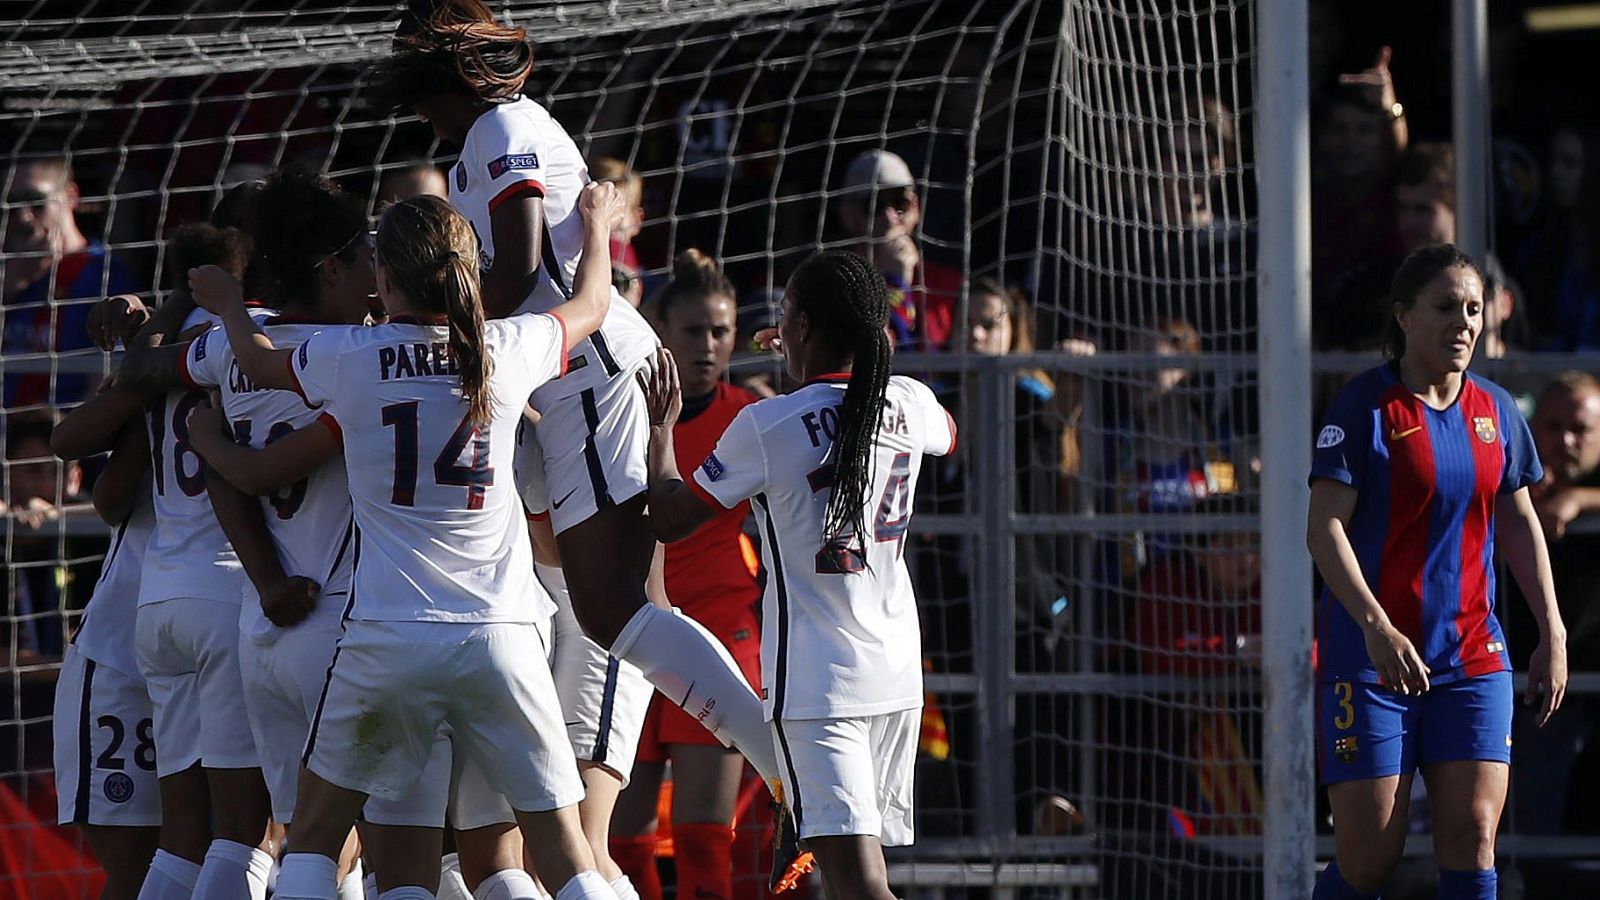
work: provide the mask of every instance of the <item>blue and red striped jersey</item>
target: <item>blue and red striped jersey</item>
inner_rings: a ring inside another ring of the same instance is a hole
[[[1494,516],[1497,497],[1538,482],[1543,476],[1530,431],[1509,395],[1494,383],[1468,373],[1456,402],[1444,410],[1431,409],[1404,386],[1393,363],[1359,374],[1337,395],[1316,442],[1310,479],[1327,478],[1355,487],[1360,493],[1347,530],[1365,580],[1397,629],[1413,642],[1429,669],[1434,684],[1510,669],[1503,633],[1495,614]],[[1319,678],[1325,681],[1354,680],[1377,683],[1377,674],[1368,656],[1360,627],[1326,588],[1320,599],[1317,625]]]

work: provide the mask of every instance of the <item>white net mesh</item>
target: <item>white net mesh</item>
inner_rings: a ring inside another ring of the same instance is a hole
[[[1248,662],[1260,616],[1253,584],[1254,344],[1251,169],[1251,3],[1124,0],[898,0],[870,3],[773,0],[622,0],[494,5],[538,40],[531,95],[548,105],[590,158],[618,157],[643,176],[645,224],[632,244],[647,291],[659,285],[673,254],[692,245],[722,261],[740,294],[743,333],[771,320],[771,300],[797,262],[818,247],[860,247],[845,211],[844,171],[858,152],[888,148],[906,159],[917,182],[921,263],[907,277],[906,327],[932,352],[902,355],[900,368],[931,381],[963,425],[961,454],[925,469],[911,559],[922,606],[931,695],[918,774],[918,846],[891,854],[896,886],[1007,888],[1042,897],[1235,897],[1253,894],[1259,826],[1259,687]],[[171,279],[161,241],[179,225],[205,215],[228,187],[289,163],[323,169],[377,205],[386,178],[453,159],[422,122],[376,109],[360,86],[364,67],[384,51],[401,3],[7,0],[0,7],[0,143],[12,164],[6,182],[5,412],[11,422],[76,403],[107,365],[81,332],[86,304],[116,289],[158,290]],[[49,721],[52,662],[94,583],[97,527],[75,515],[32,532],[12,522],[7,533],[9,651],[42,647],[1,679],[0,778],[17,801],[51,822]],[[24,282],[29,256],[11,243],[45,201],[26,193],[29,160],[68,154],[78,189],[76,224],[118,264],[55,262]],[[0,880],[73,865],[76,837],[6,817],[0,840],[31,848],[33,862]],[[1002,359],[982,340],[1010,315]],[[777,377],[769,363],[740,368]]]

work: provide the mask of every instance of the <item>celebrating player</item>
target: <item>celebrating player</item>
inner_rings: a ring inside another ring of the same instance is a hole
[[[614,294],[603,326],[577,347],[567,375],[543,387],[531,402],[541,417],[536,427],[562,570],[571,587],[574,613],[587,635],[642,671],[652,684],[724,741],[733,743],[773,785],[778,767],[756,697],[725,648],[706,629],[671,611],[664,598],[647,589],[657,548],[645,515],[647,418],[634,374],[653,352],[657,341],[642,317],[618,294]],[[532,53],[523,30],[501,26],[481,0],[438,0],[427,15],[403,19],[379,78],[387,102],[412,109],[432,126],[439,140],[462,146],[461,156],[449,179],[451,203],[469,219],[482,244],[483,298],[488,317],[551,309],[569,295],[582,229],[571,212],[589,175],[576,145],[546,109],[520,93],[532,67]],[[583,693],[602,702],[567,704],[568,714],[579,716],[578,745],[630,751],[639,732],[619,733],[621,723],[640,721],[648,692],[608,690],[605,684]],[[781,853],[774,867],[786,868],[790,860]],[[608,721],[614,734],[597,734]],[[523,469],[519,482],[534,477]]]
[[[655,861],[657,797],[667,761],[673,762],[672,831],[678,896],[732,897],[732,825],[744,767],[743,758],[727,750],[688,715],[658,695],[651,699],[632,780],[618,808],[612,843],[619,862],[646,900],[661,900],[661,887]],[[653,301],[658,330],[676,360],[685,400],[673,434],[679,470],[690,470],[705,459],[737,412],[759,398],[724,381],[735,341],[736,305],[734,288],[713,260],[690,248],[675,259],[672,279]],[[759,585],[745,556],[749,541],[742,532],[750,504],[739,502],[696,531],[692,538],[666,547],[665,572],[667,592],[685,613],[708,627],[730,651],[753,686],[760,686]]]
[[[1541,726],[1561,703],[1567,680],[1565,630],[1556,603],[1545,542],[1527,488],[1542,478],[1529,427],[1504,389],[1466,371],[1483,327],[1483,277],[1469,257],[1448,244],[1419,248],[1404,261],[1391,286],[1392,316],[1384,339],[1388,362],[1355,378],[1336,398],[1315,444],[1307,543],[1326,584],[1318,617],[1319,766],[1333,806],[1337,857],[1319,877],[1315,900],[1347,900],[1377,896],[1399,861],[1406,838],[1411,780],[1420,767],[1432,806],[1441,900],[1482,900],[1495,897],[1494,838],[1507,792],[1513,689],[1505,639],[1494,613],[1496,544],[1533,609],[1541,637],[1530,667],[1526,703],[1542,697]]]
[[[537,871],[560,887],[559,900],[610,896],[579,830],[575,805],[583,790],[564,735],[537,625],[551,606],[536,581],[514,490],[506,479],[521,411],[535,387],[563,372],[567,351],[600,325],[610,291],[606,241],[622,206],[615,190],[604,186],[584,193],[584,262],[577,274],[574,298],[546,315],[522,315],[485,325],[478,296],[477,243],[467,222],[436,197],[417,197],[392,207],[382,217],[376,239],[376,282],[391,322],[372,328],[328,328],[291,350],[279,350],[246,316],[236,282],[214,268],[192,272],[197,297],[221,314],[242,373],[259,386],[293,390],[328,414],[323,422],[346,442],[346,468],[355,514],[354,574],[350,609],[305,751],[296,809],[295,847],[285,858],[276,893],[285,898],[332,898],[335,855],[367,794],[396,800],[414,783],[427,762],[438,726],[449,723],[456,749],[474,756],[513,806]],[[416,889],[389,892],[393,897],[430,896]]]
[[[890,374],[887,284],[866,259],[848,253],[818,253],[799,266],[786,287],[777,344],[799,389],[743,408],[686,485],[675,461],[673,431],[683,403],[670,351],[662,351],[644,381],[651,411],[649,518],[661,540],[679,540],[722,511],[753,497],[769,579],[764,598],[762,672],[772,736],[783,767],[784,786],[803,842],[814,853],[830,895],[891,899],[881,847],[912,843],[912,784],[923,694],[917,608],[902,555],[922,454],[945,455],[956,446],[955,425],[926,385]]]

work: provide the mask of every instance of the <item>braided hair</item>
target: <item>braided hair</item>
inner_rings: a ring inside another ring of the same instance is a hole
[[[499,24],[483,0],[410,0],[394,36],[392,55],[375,65],[375,78],[381,101],[390,108],[411,107],[421,100],[445,94],[463,94],[494,104],[517,98],[531,72],[534,54],[524,29]]]
[[[458,372],[462,394],[468,405],[468,419],[482,425],[492,418],[493,391],[489,381],[493,365],[484,348],[484,319],[477,268],[478,243],[469,223],[442,198],[423,194],[394,204],[382,214],[376,238],[376,257],[396,286],[417,310],[444,316],[449,330],[449,344]]]
[[[255,249],[264,268],[266,298],[278,308],[315,308],[320,298],[318,267],[333,255],[347,262],[355,259],[356,246],[369,225],[361,203],[340,190],[330,178],[309,171],[290,169],[275,172],[254,195],[250,225]]]
[[[836,474],[824,517],[824,546],[852,533],[865,544],[868,495],[872,485],[875,441],[881,421],[891,366],[892,350],[886,330],[889,316],[888,288],[881,274],[862,255],[840,252],[818,252],[801,264],[789,282],[797,310],[803,311],[827,348],[850,354],[853,365],[841,409],[839,433],[829,453]]]

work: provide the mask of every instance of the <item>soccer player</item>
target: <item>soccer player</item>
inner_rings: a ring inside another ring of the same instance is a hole
[[[1560,706],[1567,681],[1565,630],[1557,607],[1545,542],[1528,490],[1542,475],[1528,427],[1504,389],[1466,371],[1483,327],[1483,277],[1469,257],[1450,245],[1429,245],[1410,254],[1395,276],[1384,344],[1388,363],[1359,375],[1338,394],[1315,444],[1307,544],[1326,585],[1318,612],[1318,753],[1334,816],[1337,858],[1318,878],[1315,900],[1346,900],[1378,896],[1403,852],[1412,779],[1420,768],[1432,803],[1434,844],[1441,900],[1480,900],[1496,896],[1495,837],[1508,786],[1513,686],[1503,633],[1494,613],[1496,545],[1535,614],[1541,640],[1532,657],[1525,703],[1541,698],[1540,725]]]
[[[466,221],[438,198],[418,197],[392,207],[382,216],[376,239],[377,286],[391,322],[372,328],[329,327],[291,350],[280,350],[247,317],[237,283],[215,268],[190,273],[197,297],[221,314],[242,373],[261,387],[293,390],[328,414],[323,423],[341,436],[356,519],[351,609],[308,738],[297,799],[295,847],[285,858],[276,893],[287,900],[333,897],[334,857],[368,794],[397,800],[422,774],[438,728],[448,722],[457,751],[472,755],[512,805],[537,870],[559,888],[558,900],[610,896],[578,827],[576,808],[583,787],[564,736],[537,622],[551,607],[534,577],[526,532],[520,525],[508,472],[522,409],[536,386],[562,373],[568,351],[601,323],[609,293],[608,234],[622,207],[614,188],[600,186],[583,194],[584,254],[572,299],[546,315],[523,315],[485,325],[478,296],[477,244]],[[423,888],[404,888],[386,893],[391,898],[432,896]]]
[[[662,893],[655,861],[657,800],[666,762],[673,762],[672,831],[678,896],[732,898],[732,826],[745,760],[725,748],[688,715],[658,695],[651,700],[631,783],[619,803],[612,840],[613,854],[645,900],[660,900]],[[691,470],[704,460],[739,410],[759,399],[752,393],[723,381],[735,342],[737,305],[734,288],[714,260],[691,248],[674,260],[672,279],[652,302],[659,334],[675,358],[685,400],[673,433],[679,470]],[[685,613],[711,630],[738,662],[747,681],[760,690],[759,584],[747,558],[748,540],[742,530],[749,513],[748,501],[722,511],[689,538],[666,547],[665,574],[667,593]]]
[[[542,449],[553,530],[577,620],[588,637],[638,669],[655,686],[725,742],[734,744],[774,786],[778,767],[756,697],[722,644],[692,620],[671,611],[663,594],[648,590],[657,546],[645,517],[647,417],[634,375],[658,345],[646,321],[616,293],[602,327],[576,347],[568,374],[542,388],[531,404],[541,414],[535,432]],[[572,212],[589,172],[574,142],[543,107],[520,93],[533,65],[525,31],[500,25],[482,0],[438,0],[427,16],[403,18],[379,79],[387,104],[411,109],[430,124],[440,140],[463,148],[449,179],[451,203],[469,219],[482,245],[483,299],[487,317],[549,310],[568,297],[583,228]],[[584,692],[602,703],[565,704],[592,740],[577,743],[631,753],[638,732],[620,733],[620,723],[640,721],[649,692],[604,688]],[[610,722],[613,734],[601,739],[599,726]],[[791,860],[781,853],[774,866],[786,868]]]
[[[135,900],[158,847],[161,817],[150,698],[132,645],[142,560],[155,522],[149,498],[149,451],[137,406],[103,393],[72,411],[52,433],[52,448],[64,459],[75,459],[113,446],[112,454],[93,489],[96,513],[116,528],[82,624],[66,651],[57,687],[53,720],[59,824],[77,824],[106,874],[104,900]],[[203,842],[194,851],[204,854]]]
[[[957,443],[954,423],[925,384],[890,373],[888,287],[867,259],[850,253],[818,253],[802,264],[787,283],[776,344],[800,389],[743,408],[686,485],[675,459],[673,429],[683,405],[671,353],[663,351],[644,381],[651,411],[649,518],[661,540],[679,540],[722,511],[753,498],[769,577],[764,599],[762,658],[766,711],[800,837],[814,854],[830,896],[891,899],[882,848],[913,841],[913,773],[923,698],[918,614],[902,553],[923,454],[949,454]]]

